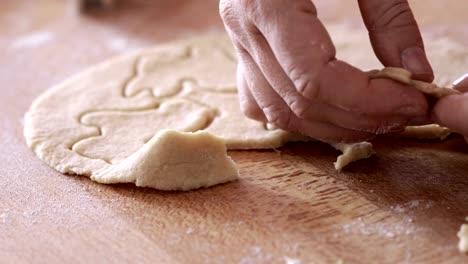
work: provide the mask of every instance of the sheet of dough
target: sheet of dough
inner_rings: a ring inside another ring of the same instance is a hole
[[[180,132],[194,132],[203,130],[224,139],[229,149],[277,148],[289,141],[311,140],[305,137],[269,127],[265,124],[247,119],[242,114],[238,105],[235,75],[236,62],[232,47],[227,37],[220,34],[166,44],[110,60],[94,67],[52,88],[35,101],[26,115],[24,131],[27,143],[42,160],[62,173],[85,175],[103,183],[118,182],[112,175],[121,175],[122,167],[134,154],[147,147],[157,148],[159,143],[151,140],[158,131],[164,129],[175,129]],[[335,25],[328,27],[337,47],[338,57],[364,69],[373,69],[382,67],[376,61],[369,45],[365,32],[354,32],[345,26]],[[456,70],[468,68],[466,54],[465,49],[449,40],[431,39],[427,48],[436,73],[443,78],[440,86],[447,86],[447,80],[454,80],[459,74]],[[137,159],[141,162],[154,157],[150,156],[151,150],[147,150]],[[343,150],[346,158],[354,146],[341,145],[338,149]],[[220,174],[218,182],[224,182],[227,178]],[[340,159],[352,161],[360,157],[349,158]],[[173,186],[173,190],[189,188]],[[367,149],[372,150],[370,143],[365,143]],[[181,146],[178,150],[182,153],[186,150]],[[347,162],[339,162],[341,169]],[[209,184],[216,184],[214,179]]]
[[[162,45],[114,59],[91,68],[87,71],[50,89],[34,102],[25,117],[25,135],[27,143],[41,159],[57,170],[63,173],[85,175],[98,182],[105,183],[131,182],[139,186],[145,186],[165,190],[187,190],[214,185],[235,179],[237,174],[232,162],[226,154],[226,146],[231,149],[278,148],[290,140],[307,139],[301,136],[278,129],[267,128],[266,124],[245,118],[238,105],[235,75],[236,63],[233,49],[226,35],[210,35],[204,37]],[[183,133],[158,133],[170,129]],[[221,138],[224,152],[218,150]],[[205,131],[203,136],[190,132]],[[217,150],[210,155],[209,146]],[[182,162],[176,157],[186,157]],[[167,139],[173,144],[165,144]],[[190,162],[190,156],[195,162]]]

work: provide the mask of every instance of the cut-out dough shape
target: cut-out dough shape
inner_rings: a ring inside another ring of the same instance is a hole
[[[294,139],[308,139],[302,136],[276,129],[267,130],[263,123],[245,118],[240,109],[237,99],[237,94],[216,92],[200,90],[196,87],[191,87],[177,97],[162,104],[160,108],[133,112],[117,111],[100,111],[87,114],[82,119],[83,124],[101,128],[101,135],[82,140],[73,146],[73,150],[89,158],[102,159],[113,164],[120,162],[142,147],[148,139],[152,137],[157,130],[168,128],[180,131],[193,132],[201,129],[223,138],[228,149],[252,149],[277,148]]]
[[[171,129],[183,132],[193,132],[204,129],[211,121],[217,113],[212,109],[202,107],[190,101],[178,100],[174,100],[166,103],[162,103],[160,107],[154,109],[131,112],[127,111],[102,111],[90,113],[84,116],[81,120],[84,125],[100,127],[101,132],[100,136],[92,137],[80,141],[72,147],[72,150],[77,152],[86,157],[105,160],[113,164],[120,162],[142,147],[146,142],[154,136],[155,132],[164,129]]]
[[[272,128],[265,124],[245,118],[242,114],[236,98],[235,75],[236,62],[233,49],[226,35],[212,35],[205,37],[170,43],[117,58],[91,68],[87,71],[47,91],[34,102],[25,118],[25,135],[27,143],[42,160],[62,173],[85,175],[101,183],[132,182],[140,186],[148,186],[161,189],[185,190],[225,182],[234,178],[227,165],[220,171],[211,171],[207,179],[194,178],[195,182],[187,183],[186,174],[179,171],[179,163],[190,164],[189,160],[173,162],[168,158],[161,159],[156,167],[152,167],[152,160],[166,151],[182,155],[188,151],[204,153],[199,141],[215,142],[207,136],[195,137],[180,131],[193,131],[200,129],[223,138],[230,149],[266,148],[277,148],[289,141],[310,140],[309,138]],[[350,145],[342,144],[334,146],[345,153],[337,160],[340,169],[349,162],[368,157],[372,146],[369,142]],[[338,47],[349,50],[349,45],[354,45],[349,54],[356,54],[355,50],[363,44],[344,39],[341,43],[337,41]],[[163,141],[173,142],[171,138],[185,142],[195,140],[200,149],[190,148],[191,144],[181,144],[175,149]],[[181,134],[156,135],[161,129],[176,128]],[[197,161],[201,167],[209,166],[211,158]],[[438,60],[446,60],[446,52]],[[223,160],[218,151],[216,160]],[[138,171],[138,175],[130,174],[133,169]],[[165,107],[174,108],[170,111],[164,112]],[[391,75],[378,77],[392,78]],[[368,153],[355,155],[351,153]]]
[[[196,82],[200,89],[209,89],[222,92],[237,92],[236,77],[232,74],[236,69],[236,65],[232,58],[227,55],[227,51],[220,48],[226,40],[221,38],[211,43],[206,42],[204,45],[190,46],[182,46],[177,49],[175,48],[169,52],[160,50],[149,52],[138,58],[136,69],[136,73],[137,77],[130,81],[125,91],[125,96],[131,96],[137,94],[143,90],[148,89],[152,90],[153,95],[157,97],[167,97],[178,93],[182,88],[182,82],[187,81],[191,81]],[[209,63],[204,63],[208,57]]]

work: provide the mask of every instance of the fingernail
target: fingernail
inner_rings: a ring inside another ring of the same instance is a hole
[[[422,48],[420,47],[412,47],[408,48],[401,52],[401,59],[403,67],[408,70],[413,74],[413,78],[426,81],[433,81],[433,74],[432,69],[428,61]]]

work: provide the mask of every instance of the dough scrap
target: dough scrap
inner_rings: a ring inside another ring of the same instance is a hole
[[[456,94],[460,94],[461,92],[457,90],[450,88],[440,87],[435,84],[417,80],[411,79],[412,73],[407,70],[402,68],[390,67],[386,67],[381,70],[373,70],[369,72],[370,79],[382,78],[391,79],[399,82],[413,87],[426,94],[427,95],[439,98],[449,95]]]
[[[458,248],[461,253],[468,253],[468,224],[462,224],[459,231],[458,231],[457,235],[459,239],[459,241]],[[467,219],[468,221],[468,216]]]
[[[430,125],[414,126],[407,126],[404,131],[404,132],[397,134],[396,136],[405,138],[422,139],[427,140],[434,139],[443,140],[447,138],[452,132],[451,130],[445,127],[442,127],[436,124],[428,124]]]
[[[334,148],[344,153],[339,156],[334,164],[335,169],[339,172],[346,166],[350,163],[362,159],[367,159],[375,153],[372,144],[369,142],[362,142],[358,143],[351,144],[343,143],[339,143],[331,144]]]
[[[441,88],[434,84],[411,79],[412,73],[402,68],[390,67],[386,67],[381,70],[372,70],[368,72],[371,79],[380,78],[390,79],[396,81],[412,86],[426,94],[438,98],[453,94],[457,94],[461,93],[457,90],[449,88]],[[343,167],[356,160],[369,158],[374,152],[371,143],[367,142],[360,142],[362,143],[350,144],[339,143],[331,145],[344,153],[339,156],[334,164],[336,170],[340,172]],[[438,139],[442,140],[452,133],[448,128],[442,127],[436,124],[429,124],[431,125],[417,126],[407,126],[403,132],[396,135],[398,137],[421,139]]]

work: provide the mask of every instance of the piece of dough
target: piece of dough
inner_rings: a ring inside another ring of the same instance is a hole
[[[461,253],[468,253],[468,224],[462,224],[459,231],[458,231],[457,235],[459,239],[459,241],[458,248]],[[468,221],[468,216],[467,219]]]
[[[180,190],[184,191],[203,187],[207,187],[237,179],[238,173],[235,163],[226,154],[226,146],[223,139],[203,131],[183,133],[172,130],[160,130],[151,140],[123,161],[117,164],[104,167],[94,172],[90,178],[101,183],[115,183],[130,182],[142,187],[150,187],[162,190]]]
[[[436,124],[428,124],[430,125],[414,126],[407,126],[403,132],[396,135],[398,137],[408,138],[421,139],[427,140],[434,139],[443,140],[447,138],[452,132],[451,130],[445,127],[442,127]]]
[[[343,143],[339,143],[331,144],[334,148],[344,153],[339,156],[334,164],[335,169],[339,172],[346,166],[350,163],[362,159],[366,159],[370,157],[374,152],[372,144],[368,142],[362,142],[358,143],[350,144]]]
[[[433,97],[440,98],[444,96],[455,94],[460,94],[461,92],[457,90],[451,88],[439,87],[435,84],[411,79],[412,73],[402,68],[386,67],[381,70],[373,70],[369,72],[370,79],[381,78],[391,79],[413,87],[426,94]]]

